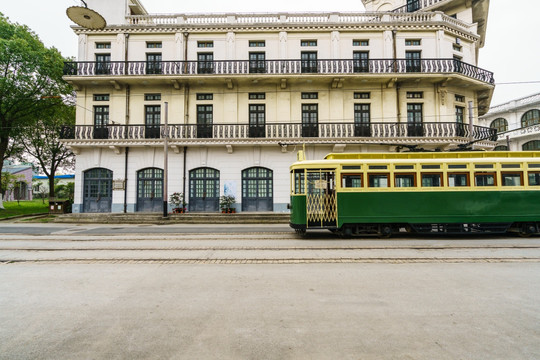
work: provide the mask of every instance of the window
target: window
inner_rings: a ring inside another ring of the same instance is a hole
[[[460,95],[456,94],[455,95],[455,101],[458,102],[464,103],[465,101],[465,96]]]
[[[159,105],[145,105],[145,138],[160,138],[160,128],[161,106]]]
[[[523,184],[523,173],[521,172],[505,172],[501,173],[501,180],[502,186],[522,186]]]
[[[146,45],[146,47],[151,49],[158,48],[162,48],[162,43],[160,42],[147,42]]]
[[[421,72],[421,52],[419,51],[406,51],[406,72]]]
[[[528,177],[528,182],[529,186],[540,186],[540,172],[529,172]]]
[[[213,53],[198,53],[198,55],[197,70],[199,74],[210,74],[214,72],[213,55]]]
[[[353,46],[369,46],[369,40],[353,40]]]
[[[265,41],[263,40],[260,40],[256,41],[249,41],[249,47],[265,47]]]
[[[532,140],[522,145],[522,150],[526,151],[539,150],[540,150],[540,140]]]
[[[213,41],[198,41],[197,43],[197,47],[200,48],[213,48],[214,46],[214,45]]]
[[[318,128],[318,104],[302,104],[302,137],[319,137]]]
[[[369,52],[367,51],[356,51],[354,52],[353,53],[353,71],[356,72],[369,72]]]
[[[265,93],[249,93],[249,99],[252,100],[264,100],[265,98]]]
[[[304,73],[317,73],[318,69],[317,52],[302,52],[301,55],[301,72]]]
[[[197,93],[197,100],[213,100],[213,94],[209,93]]]
[[[416,11],[420,9],[420,0],[407,0],[407,12],[412,12]]]
[[[266,68],[265,53],[263,52],[250,52],[249,55],[249,72],[252,73],[266,73]]]
[[[406,94],[406,98],[409,99],[422,99],[423,97],[423,92],[407,92]]]
[[[96,49],[110,49],[111,47],[111,43],[109,42],[97,42],[95,45]]]
[[[345,188],[359,188],[363,187],[362,176],[362,174],[343,174],[342,177],[342,187]]]
[[[408,136],[423,136],[424,133],[423,128],[423,117],[422,104],[407,104],[407,132]]]
[[[415,187],[416,185],[416,175],[414,174],[395,173],[395,187]]]
[[[522,127],[526,127],[539,124],[540,122],[540,110],[536,109],[535,109],[527,111],[522,117],[521,120],[521,125]]]
[[[161,94],[144,94],[144,97],[145,101],[160,101],[161,99]]]
[[[294,193],[297,194],[303,194],[305,191],[305,177],[304,170],[294,170]]]
[[[454,51],[458,51],[461,52],[462,50],[462,46],[458,44],[454,43],[453,45],[453,49]]]
[[[162,72],[162,57],[161,53],[147,53],[146,56],[147,60],[146,61],[146,74],[161,74]]]
[[[465,136],[464,116],[465,108],[461,106],[455,106],[456,124],[456,135],[459,136]]]
[[[302,92],[301,94],[301,98],[304,99],[318,99],[318,93],[316,92]]]
[[[212,138],[213,136],[213,105],[197,105],[197,138]]]
[[[96,101],[109,101],[110,99],[110,95],[108,94],[94,94],[93,96],[93,100]]]
[[[109,129],[106,127],[109,123],[109,106],[94,106],[94,120],[93,139],[108,139]]]
[[[421,175],[422,183],[422,187],[441,187],[442,185],[442,174],[438,173],[432,173],[434,174],[428,173],[422,173]]]
[[[493,120],[490,125],[490,128],[495,129],[500,133],[500,132],[504,132],[508,130],[508,123],[506,119],[502,118],[498,118],[494,120]]]
[[[439,165],[422,165],[422,169],[426,170],[426,169],[428,170],[432,170],[439,169],[442,167]]]
[[[95,55],[96,63],[96,67],[95,71],[96,75],[100,75],[109,74],[111,69],[111,55],[109,54],[97,54]]]
[[[495,173],[484,173],[476,172],[475,175],[475,186],[481,187],[488,186],[496,186],[495,175]]]
[[[405,46],[420,46],[421,44],[421,40],[419,39],[406,39],[405,42]]]
[[[448,176],[448,186],[451,187],[460,187],[469,186],[469,174],[467,173],[449,173]]]
[[[301,46],[304,47],[313,46],[317,46],[317,40],[301,40]]]
[[[249,104],[249,137],[265,137],[265,104]]]
[[[368,183],[370,188],[384,188],[389,187],[389,174],[368,174],[368,179],[369,179]]]
[[[370,92],[355,92],[354,95],[354,99],[370,99]]]
[[[363,137],[367,137],[371,136],[370,117],[370,104],[354,104],[354,136]]]
[[[509,151],[508,146],[504,145],[499,145],[494,147],[493,151]]]

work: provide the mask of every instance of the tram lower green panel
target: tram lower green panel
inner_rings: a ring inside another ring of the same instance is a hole
[[[292,195],[291,198],[291,213],[290,220],[291,224],[302,225],[307,225],[306,200],[306,195]]]
[[[526,221],[540,221],[540,191],[469,191],[467,192],[376,192],[338,193],[338,227],[348,223],[486,223]]]

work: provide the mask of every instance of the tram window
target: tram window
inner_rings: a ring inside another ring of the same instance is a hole
[[[449,164],[448,167],[450,169],[467,169],[467,165],[465,164]]]
[[[540,164],[529,164],[528,167],[531,168],[540,168]]]
[[[476,164],[475,167],[477,169],[493,169],[494,167],[494,165],[492,164]]]
[[[396,173],[395,176],[395,187],[415,187],[416,185],[415,178],[415,174],[400,174]]]
[[[398,170],[414,170],[414,165],[395,165],[395,169]]]
[[[494,186],[496,185],[495,178],[495,173],[477,173],[479,172],[475,173],[475,186]]]
[[[461,187],[468,186],[469,184],[469,174],[465,173],[451,173],[449,174],[448,175],[448,186],[451,187]]]
[[[361,188],[362,186],[362,174],[343,174],[342,177],[342,187],[345,188]]]
[[[422,169],[440,169],[440,165],[422,165]]]
[[[438,174],[423,174],[421,175],[422,179],[422,187],[441,187],[442,185],[442,175],[437,173]]]
[[[294,193],[297,194],[303,194],[305,191],[305,186],[304,171],[302,170],[295,170],[294,173]]]
[[[528,177],[529,182],[529,186],[540,186],[540,172],[529,172]]]
[[[385,188],[389,186],[389,180],[388,182],[389,175],[387,174],[370,174],[368,175],[369,181],[369,187],[380,188]]]
[[[519,164],[502,164],[502,168],[505,169],[518,169],[522,166]]]
[[[502,186],[522,186],[522,179],[523,177],[521,172],[516,172],[518,173],[502,173],[501,176],[502,182]]]

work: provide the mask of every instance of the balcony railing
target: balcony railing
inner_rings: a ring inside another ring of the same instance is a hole
[[[163,75],[167,76],[220,75],[240,75],[254,73],[258,76],[262,74],[276,75],[297,74],[307,73],[312,74],[394,74],[417,73],[429,74],[450,73],[459,73],[474,79],[493,84],[494,80],[493,73],[455,59],[372,59],[340,60],[257,60],[257,66],[253,67],[253,61],[247,60],[191,61],[164,61],[158,62],[136,61],[86,62],[64,62],[64,76],[128,76]]]
[[[400,13],[408,13],[418,11],[422,9],[436,4],[445,0],[408,0],[406,5],[400,7],[393,10],[393,12]]]
[[[344,123],[326,123],[312,124],[290,123],[274,123],[261,126],[254,126],[247,124],[216,124],[212,125],[182,124],[176,124],[168,125],[168,138],[182,140],[206,139],[223,140],[256,139],[264,139],[280,141],[288,139],[309,138],[313,137],[330,139],[341,138],[355,139],[370,138],[453,138],[457,137],[496,141],[497,137],[497,130],[485,127],[473,126],[473,132],[471,137],[468,125],[455,123],[425,123],[419,124],[397,123],[376,123],[366,124]],[[61,133],[61,139],[88,140],[139,140],[164,138],[164,126],[160,125],[160,131],[156,132],[156,126],[134,125],[109,125],[100,127],[89,125],[64,126]]]

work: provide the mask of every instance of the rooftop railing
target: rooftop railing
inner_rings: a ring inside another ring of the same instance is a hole
[[[464,138],[476,140],[486,140],[497,141],[497,130],[474,125],[472,135],[467,124],[439,122],[423,123],[419,124],[399,123],[371,123],[367,124],[349,123],[324,123],[312,124],[290,123],[270,123],[260,126],[255,126],[247,124],[169,124],[167,136],[170,139],[185,140],[208,139],[218,140],[263,139],[278,141],[303,138],[342,139],[355,139],[359,140],[371,138],[383,139],[410,138]],[[164,137],[164,125],[114,125],[98,126],[86,125],[64,126],[61,132],[61,139],[88,140],[131,140],[160,139]]]
[[[342,13],[338,12],[326,13],[251,13],[195,14],[155,14],[126,16],[126,24],[136,26],[154,26],[173,25],[188,26],[211,25],[219,26],[242,25],[274,25],[303,24],[311,26],[319,24],[352,24],[357,25],[368,24],[372,26],[379,23],[383,25],[390,23],[425,23],[434,21],[445,22],[466,31],[471,31],[475,26],[453,18],[442,13],[428,12],[414,12],[404,10],[397,9],[392,12],[350,12]],[[419,9],[443,0],[418,0]]]
[[[419,60],[397,59],[340,60],[227,60],[205,61],[150,61],[64,62],[64,75],[69,76],[133,76],[158,75],[162,76],[179,75],[191,76],[198,75],[232,75],[255,74],[260,75],[313,74],[404,74],[408,73],[425,74],[456,73],[481,81],[492,84],[495,82],[492,72],[477,67],[455,59],[423,59]]]

